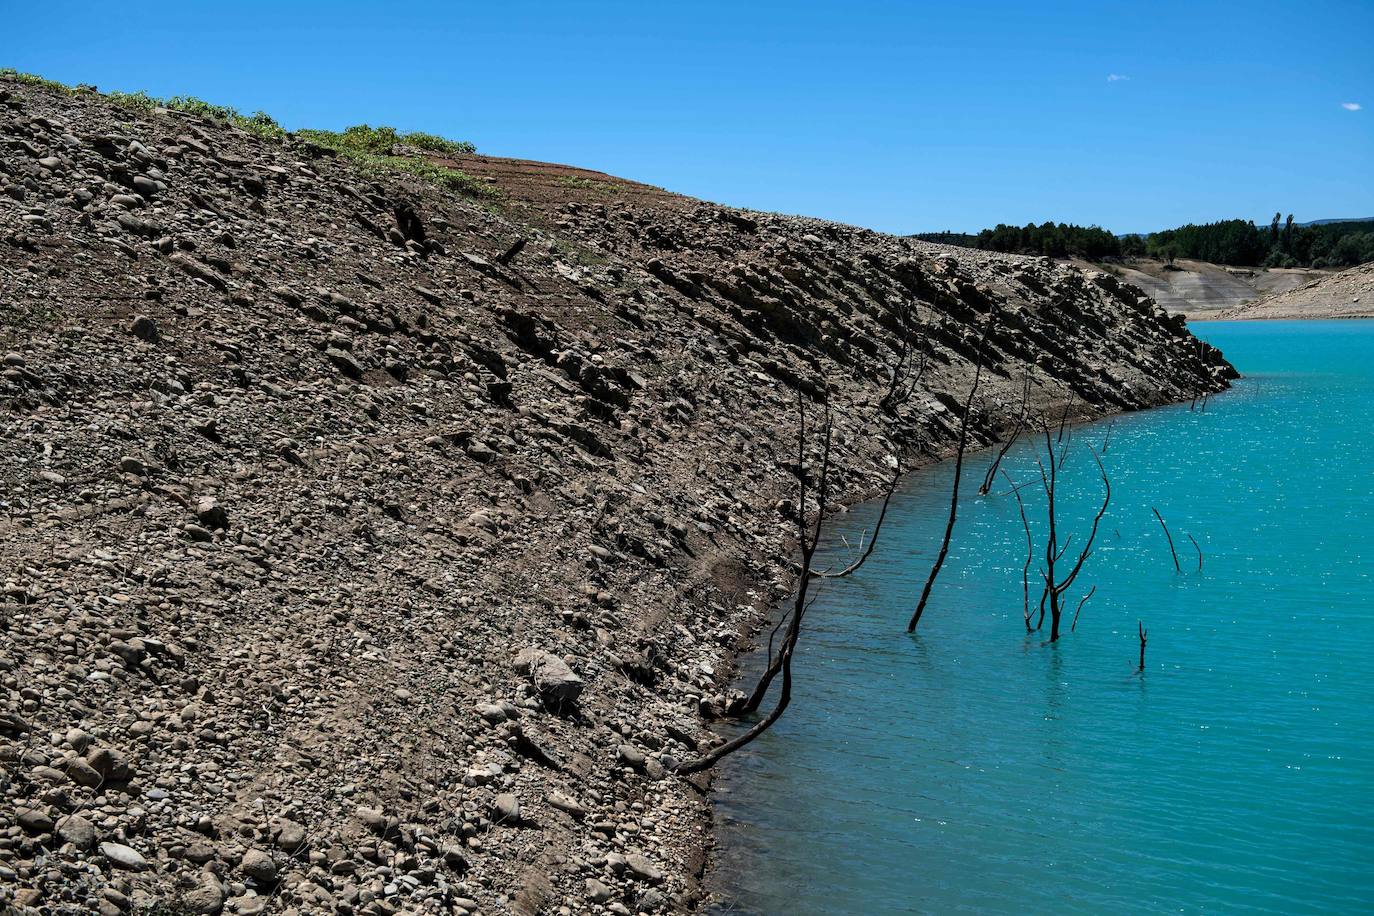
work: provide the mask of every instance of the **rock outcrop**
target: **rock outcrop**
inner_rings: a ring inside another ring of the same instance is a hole
[[[837,500],[855,500],[882,486],[894,440],[913,462],[948,452],[982,321],[998,312],[974,437],[989,444],[1012,423],[1026,375],[1038,408],[1071,404],[1079,418],[1147,407],[1225,387],[1229,366],[1132,286],[1044,261],[947,249],[819,221],[734,210],[587,173],[473,158],[459,164],[502,192],[485,204],[405,178],[363,173],[315,145],[260,139],[216,121],[0,80],[0,814],[0,907],[117,914],[160,903],[168,913],[652,912],[692,907],[709,838],[707,800],[671,767],[713,740],[703,716],[724,706],[730,657],[791,582],[786,550],[799,399],[814,405],[827,389],[834,409]],[[882,407],[909,310],[930,368],[912,398]]]

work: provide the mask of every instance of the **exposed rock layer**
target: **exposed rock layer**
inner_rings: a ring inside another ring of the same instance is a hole
[[[1331,275],[1331,271],[1306,268],[1281,268],[1235,267],[1181,258],[1168,268],[1163,261],[1141,258],[1129,260],[1112,268],[1119,278],[1142,289],[1168,312],[1185,314],[1189,319],[1200,320],[1223,317],[1224,312],[1265,297],[1277,295]]]
[[[998,311],[974,434],[984,444],[1008,427],[1026,373],[1038,408],[1072,400],[1077,417],[1141,408],[1224,387],[1229,366],[1131,286],[1049,262],[938,248],[831,223],[730,210],[584,172],[465,160],[474,175],[507,170],[501,202],[486,206],[409,181],[367,178],[309,145],[263,141],[216,122],[0,82],[0,473],[4,513],[0,520],[0,760],[0,904],[115,913],[159,901],[175,912],[645,912],[692,906],[709,839],[706,800],[670,768],[712,740],[702,718],[721,707],[731,652],[791,582],[785,555],[798,400],[815,405],[828,385],[834,407],[837,499],[850,501],[881,487],[894,439],[914,461],[948,451],[982,320]],[[929,368],[919,392],[888,414],[878,407],[901,344],[897,315],[908,305],[919,316]]]
[[[1226,319],[1317,319],[1374,317],[1374,262],[1350,268],[1314,281],[1292,290],[1272,295],[1251,303],[1225,311],[1218,317]]]

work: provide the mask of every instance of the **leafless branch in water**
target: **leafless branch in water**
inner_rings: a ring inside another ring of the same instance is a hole
[[[1058,430],[1057,441],[1063,442],[1066,426],[1073,403],[1075,394],[1074,390],[1070,387],[1069,395],[1060,419]]]
[[[1110,502],[1111,494],[1110,481],[1099,454],[1089,446],[1100,473],[1104,487],[1104,500],[1093,521],[1090,531],[1076,560],[1068,573],[1061,578],[1057,571],[1058,564],[1064,555],[1072,535],[1062,546],[1059,542],[1059,534],[1056,503],[1059,466],[1048,424],[1041,419],[1048,461],[1039,461],[1042,484],[1047,500],[1048,531],[1042,575],[1044,580],[1037,630],[1043,625],[1047,605],[1051,619],[1050,642],[1059,640],[1065,593],[1074,585],[1091,553],[1100,525]]]
[[[1176,572],[1181,573],[1181,567],[1172,537],[1166,524],[1156,507],[1151,507],[1154,514],[1162,528],[1165,534],[1174,564],[1176,568]]]
[[[1000,468],[1002,461],[1023,430],[1028,418],[1029,406],[1030,379],[1028,372],[1023,381],[1022,401],[1016,424],[1011,435],[1003,444],[986,474],[983,482],[978,491],[980,495],[987,495]]]
[[[776,678],[782,678],[776,703],[766,716],[740,734],[692,760],[679,765],[675,772],[685,775],[708,769],[725,757],[754,741],[782,716],[792,700],[792,663],[807,613],[817,600],[821,580],[845,578],[862,568],[876,548],[890,504],[902,474],[901,446],[894,441],[890,476],[872,536],[860,539],[858,556],[840,570],[818,570],[813,566],[821,530],[829,505],[834,424],[828,390],[823,402],[824,416],[820,431],[822,446],[819,472],[813,481],[806,459],[808,438],[812,434],[807,425],[805,398],[798,391],[798,422],[796,464],[798,499],[795,516],[797,543],[802,557],[796,596],[769,636],[768,663],[747,700],[730,714],[752,714],[760,708]],[[924,357],[915,372],[908,375],[910,350],[905,348],[894,376],[905,379],[907,397],[925,369]],[[813,523],[808,524],[807,506],[814,486],[816,505]]]
[[[1024,502],[1020,494],[1020,488],[1015,485],[1004,470],[1001,472],[1011,486],[1011,491],[1015,496],[1023,526],[1026,539],[1027,553],[1023,569],[1023,612],[1024,622],[1027,633],[1032,631],[1030,620],[1029,597],[1029,570],[1033,560],[1034,550],[1033,539],[1026,513]]]
[[[1076,632],[1076,624],[1082,609],[1086,602],[1095,594],[1096,588],[1095,584],[1080,600],[1074,614],[1071,625],[1071,632]]]
[[[951,493],[950,509],[940,548],[908,624],[907,633],[914,632],[927,605],[936,580],[947,556],[957,516],[964,457],[968,439],[968,431],[975,397],[980,384],[988,337],[997,318],[996,312],[991,312],[987,318],[977,348],[975,359],[975,375],[966,400],[961,421]]]
[[[1197,541],[1190,533],[1185,536],[1187,536],[1194,546],[1197,553],[1197,571],[1202,573],[1203,565],[1203,553]]]

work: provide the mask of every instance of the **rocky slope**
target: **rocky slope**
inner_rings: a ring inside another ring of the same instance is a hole
[[[1217,317],[1227,319],[1300,319],[1365,318],[1374,317],[1374,262],[1350,268],[1288,291],[1265,297],[1259,300],[1224,312]]]
[[[1166,269],[1162,261],[1141,258],[1113,267],[1119,278],[1142,289],[1167,311],[1200,320],[1220,317],[1223,312],[1267,296],[1279,294],[1330,275],[1330,271],[1301,268],[1258,268],[1232,267],[1206,262],[1183,259],[1176,261],[1173,269]]]
[[[915,461],[948,452],[983,315],[999,313],[974,435],[987,443],[1008,427],[1026,373],[1040,408],[1072,400],[1079,417],[1153,406],[1225,386],[1230,366],[1132,287],[1043,261],[945,249],[819,221],[743,212],[576,170],[469,157],[460,164],[502,192],[485,204],[405,178],[369,178],[316,146],[259,139],[219,122],[0,80],[0,764],[0,904],[41,912],[354,913],[652,912],[693,907],[709,842],[709,810],[700,786],[671,775],[673,765],[714,741],[706,720],[724,704],[731,655],[791,582],[786,550],[798,398],[814,404],[828,386],[835,409],[838,497],[850,501],[881,487],[894,441]],[[897,315],[912,308],[930,364],[921,391],[889,413],[877,406],[902,346]]]

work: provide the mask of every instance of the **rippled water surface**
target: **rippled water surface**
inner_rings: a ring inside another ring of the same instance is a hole
[[[1106,457],[1114,493],[1099,545],[1080,582],[1098,587],[1075,631],[1052,648],[1023,633],[1021,583],[1025,538],[1013,498],[973,495],[990,455],[978,455],[965,478],[970,487],[948,563],[916,638],[903,632],[947,511],[949,467],[918,475],[892,509],[884,542],[859,578],[829,585],[808,618],[793,707],[775,729],[725,767],[718,796],[722,849],[714,887],[734,901],[728,911],[772,914],[891,913],[1369,912],[1374,901],[1374,322],[1197,323],[1195,331],[1220,347],[1247,377],[1199,411],[1184,405],[1116,419]],[[1066,518],[1092,513],[1101,485],[1082,442],[1102,443],[1107,425],[1076,429],[1059,498]],[[1031,480],[1035,456],[1027,444],[1014,449],[1006,466],[1017,481]],[[1178,575],[1150,506],[1158,507],[1175,535],[1184,572]],[[1147,670],[1136,676],[1138,619],[1149,628]],[[836,530],[861,531],[872,512],[856,510]],[[1202,546],[1202,573],[1187,533]],[[1034,525],[1042,504],[1029,501]]]

